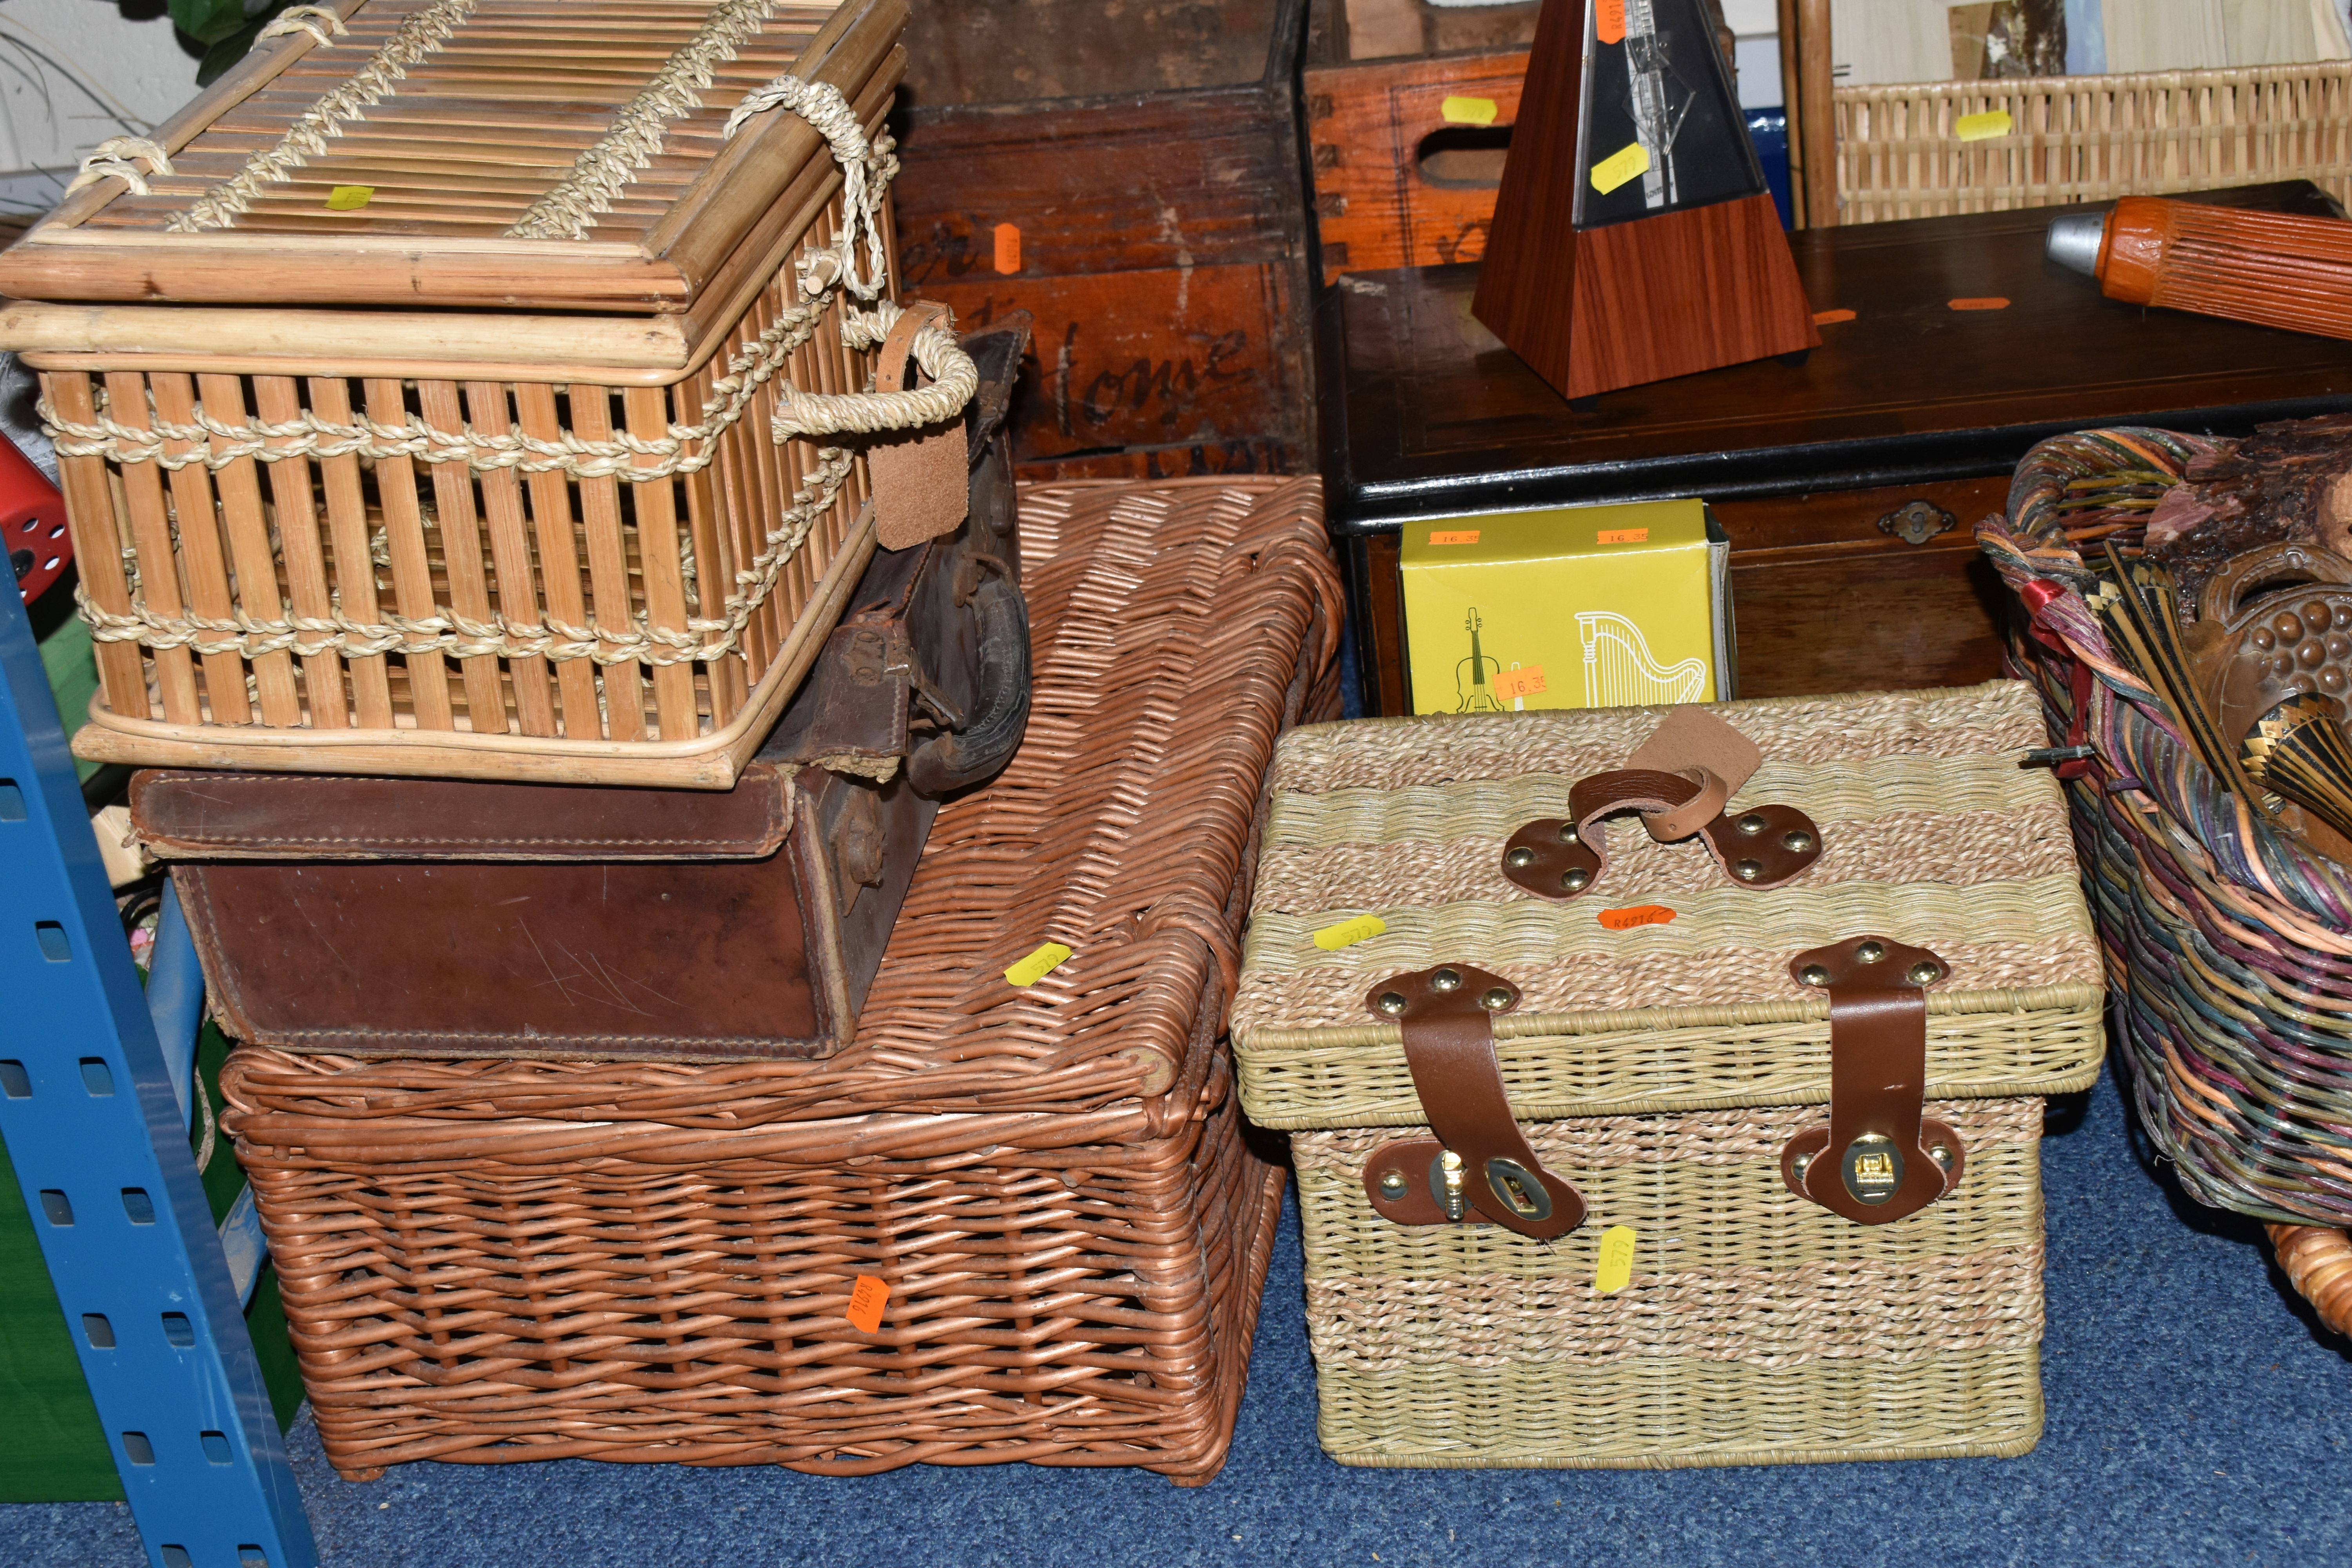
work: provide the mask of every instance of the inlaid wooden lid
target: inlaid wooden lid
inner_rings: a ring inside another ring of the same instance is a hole
[[[837,88],[861,125],[874,123],[901,72],[906,0],[344,0],[310,8],[142,144],[128,138],[104,146],[89,179],[0,261],[0,291],[24,300],[250,304],[422,305],[643,311],[686,310],[745,237],[817,196],[838,171],[824,141],[800,114],[774,108],[726,135],[727,120],[748,93],[787,73]]]

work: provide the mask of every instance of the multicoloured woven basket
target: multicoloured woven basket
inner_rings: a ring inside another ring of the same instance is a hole
[[[2352,1247],[2341,1227],[2352,1219],[2352,874],[2266,826],[2204,767],[2153,688],[2110,643],[2085,596],[2101,591],[2096,544],[2137,545],[2157,501],[2212,444],[2181,433],[2130,426],[2066,435],[2039,445],[2017,471],[2007,514],[1979,524],[1979,544],[2031,611],[2028,631],[2013,640],[2013,668],[2040,686],[2053,734],[2094,752],[2063,770],[2091,904],[2102,931],[2120,1042],[2143,1123],[2194,1197],[2266,1220],[2284,1270],[2329,1325],[2352,1334]]]

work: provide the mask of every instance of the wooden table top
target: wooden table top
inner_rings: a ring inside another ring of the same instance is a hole
[[[2044,230],[2055,215],[2091,208],[2043,208],[1801,231],[1789,237],[1813,310],[1854,313],[1822,325],[1822,346],[1797,367],[1771,359],[1606,395],[1575,410],[1469,315],[1475,265],[1375,272],[1347,279],[1324,310],[1326,462],[1334,522],[1347,531],[1386,531],[1402,518],[1442,511],[1696,494],[1715,500],[1844,489],[2006,473],[2037,440],[2068,429],[2130,422],[2237,435],[2261,421],[2352,409],[2352,343],[2115,302],[2042,256]],[[2296,180],[2191,198],[2328,216],[2335,209],[2318,188]],[[1952,300],[2006,299],[2001,309],[1953,309]]]

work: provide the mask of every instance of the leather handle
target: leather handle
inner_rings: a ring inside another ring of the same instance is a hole
[[[1503,876],[1531,893],[1559,901],[1576,898],[1598,883],[1607,863],[1606,838],[1597,826],[1608,816],[1629,810],[1642,812],[1654,837],[1663,841],[1697,836],[1727,876],[1740,887],[1774,888],[1802,875],[1823,852],[1819,829],[1809,816],[1790,805],[1764,805],[1733,817],[1720,809],[1730,789],[1713,771],[1702,766],[1674,772],[1633,768],[1591,775],[1577,783],[1570,791],[1570,817],[1539,819],[1522,827],[1507,842],[1502,859]]]
[[[1376,1211],[1397,1223],[1410,1225],[1488,1221],[1535,1239],[1549,1240],[1574,1229],[1585,1217],[1586,1205],[1575,1186],[1543,1168],[1511,1112],[1493,1046],[1491,1018],[1517,1007],[1519,988],[1499,975],[1465,964],[1444,964],[1390,977],[1370,992],[1366,1004],[1375,1017],[1399,1024],[1413,1083],[1436,1140],[1400,1140],[1376,1151],[1365,1165],[1364,1185]]]
[[[1948,1124],[1925,1119],[1926,988],[1948,977],[1948,966],[1932,952],[1875,936],[1859,936],[1798,954],[1789,968],[1798,984],[1828,991],[1831,1001],[1832,1089],[1829,1124],[1797,1133],[1781,1151],[1782,1173],[1790,1191],[1857,1224],[1878,1225],[1906,1217],[1956,1189],[1965,1166],[1965,1150]]]

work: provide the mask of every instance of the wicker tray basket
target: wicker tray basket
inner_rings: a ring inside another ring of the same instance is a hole
[[[547,6],[533,0],[347,0],[281,17],[246,62],[154,135],[107,143],[58,209],[0,259],[0,340],[39,369],[104,684],[76,744],[85,758],[153,764],[727,787],[803,677],[872,549],[871,487],[860,438],[950,416],[971,392],[971,364],[935,321],[908,345],[938,384],[876,395],[878,351],[898,319],[885,190],[896,165],[880,126],[903,68],[904,0],[641,0]],[[572,61],[559,100],[519,59]]]
[[[942,809],[850,1050],[825,1062],[727,1066],[348,1059],[240,1047],[225,1076],[226,1126],[251,1176],[327,1455],[352,1479],[416,1458],[482,1463],[572,1457],[865,1473],[915,1462],[1146,1466],[1191,1485],[1220,1468],[1235,1415],[1285,1175],[1244,1142],[1222,1035],[1265,775],[1280,729],[1335,708],[1338,592],[1313,480],[1245,480],[1033,489],[1020,502],[1037,679],[1027,740],[1004,775]],[[1010,986],[1003,969],[1047,939],[1075,953],[1029,989]],[[878,1331],[859,1331],[845,1316],[859,1275],[888,1287]]]
[[[1841,88],[1832,94],[1838,224],[1850,224],[2108,200],[2126,195],[2153,195],[2300,177],[2319,184],[2340,201],[2352,201],[2352,60],[2306,65]],[[1958,121],[1994,112],[2008,114],[2011,127],[2000,134],[1962,141]]]
[[[1345,1464],[1454,1467],[1658,1467],[2021,1453],[2041,1432],[2041,1098],[2091,1083],[2104,1052],[2099,963],[2057,792],[2047,776],[2015,765],[2043,733],[2033,692],[2005,682],[1948,690],[1735,702],[1709,708],[1758,743],[1765,765],[1722,809],[1733,816],[1787,802],[1817,823],[1822,855],[1801,879],[1766,890],[1733,886],[1703,852],[1612,826],[1605,890],[1565,904],[1535,898],[1503,879],[1504,846],[1530,821],[1563,816],[1575,781],[1614,768],[1660,725],[1664,709],[1373,721],[1300,730],[1281,749],[1234,1029],[1245,1109],[1256,1121],[1294,1131],[1324,1448]],[[1860,1226],[1789,1191],[1782,1147],[1824,1118],[1832,1080],[1828,999],[1790,979],[1795,953],[1864,932],[1934,950],[1949,979],[1926,994],[1925,1114],[1950,1123],[1967,1152],[1958,1189],[1894,1223]],[[1490,1023],[1508,1110],[1543,1164],[1580,1191],[1590,1210],[1577,1227],[1544,1241],[1486,1224],[1399,1224],[1373,1205],[1374,1152],[1398,1139],[1432,1137],[1398,1026],[1372,1018],[1364,999],[1400,973],[1455,963],[1486,969],[1520,991],[1517,1010]],[[1628,1282],[1605,1293],[1595,1279],[1602,1236],[1622,1226],[1636,1234]],[[1367,912],[1385,931],[1328,952],[1312,934]],[[1668,915],[1612,925],[1602,910]]]

